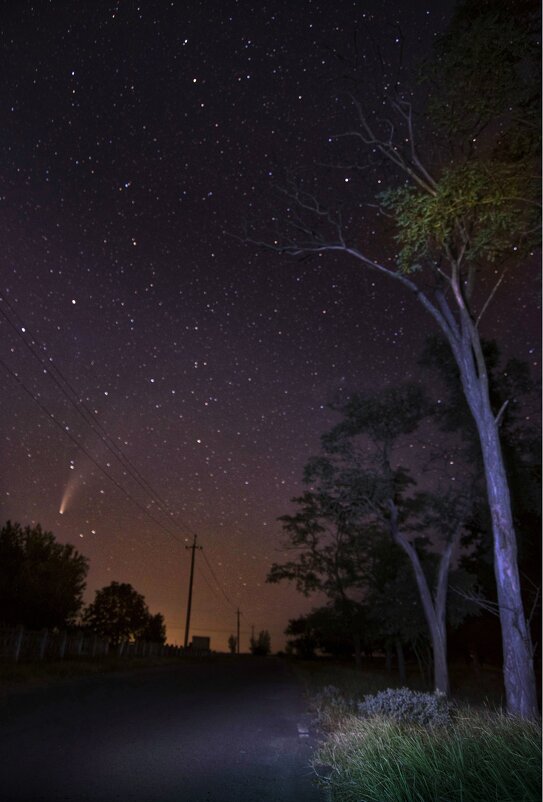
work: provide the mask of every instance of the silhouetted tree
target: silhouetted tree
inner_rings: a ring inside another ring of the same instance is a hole
[[[119,583],[114,581],[108,586],[96,591],[95,600],[85,610],[83,616],[83,623],[93,631],[102,636],[110,639],[111,643],[115,645],[125,640],[137,640],[142,638],[149,623],[150,616],[144,597],[140,594],[128,583]]]
[[[88,560],[71,545],[57,543],[52,533],[41,529],[40,525],[23,527],[19,524],[8,521],[0,531],[0,622],[8,626],[23,625],[31,629],[63,627],[73,624],[81,608],[86,576],[88,571]]]
[[[402,438],[413,433],[429,411],[428,403],[419,387],[407,384],[401,387],[385,390],[380,393],[353,396],[338,409],[344,419],[323,437],[324,456],[310,462],[307,471],[309,479],[341,499],[358,521],[360,526],[385,527],[395,544],[401,548],[409,560],[415,579],[431,639],[434,663],[434,681],[436,690],[449,693],[446,648],[446,615],[449,575],[452,559],[471,509],[470,499],[461,488],[439,493],[410,491],[414,483],[408,471],[399,464],[397,450],[406,443]],[[424,554],[420,550],[420,545],[427,545],[429,537],[438,538],[440,551],[434,576],[430,580],[424,569]]]
[[[354,650],[354,642],[351,620],[346,620],[342,609],[330,604],[322,607],[315,608],[306,615],[290,620],[285,632],[289,639],[289,646],[297,655],[305,659],[314,657],[316,648],[323,653],[338,657],[351,657]],[[370,645],[364,637],[366,633],[365,608],[361,605],[357,605],[357,621],[361,633],[360,644],[365,647]]]
[[[308,614],[294,619],[290,619],[284,633],[289,638],[287,644],[289,651],[293,652],[298,656],[304,659],[312,659],[315,655],[315,651],[318,646],[318,636]]]
[[[266,580],[272,584],[284,580],[293,581],[300,592],[307,596],[319,592],[325,595],[334,609],[341,610],[343,625],[349,629],[353,643],[357,665],[361,665],[361,641],[359,599],[361,589],[367,584],[372,542],[380,533],[370,526],[361,538],[358,525],[345,501],[337,498],[333,491],[322,485],[304,492],[301,497],[292,499],[299,507],[294,515],[285,515],[280,518],[288,538],[287,547],[294,555],[286,563],[273,563]]]
[[[164,617],[160,612],[156,614],[149,614],[147,621],[141,635],[141,639],[150,642],[164,644],[166,641],[166,627]]]
[[[237,639],[235,635],[231,634],[228,639],[228,643],[229,651],[232,654],[236,654],[237,650]]]
[[[269,632],[266,630],[261,630],[256,638],[251,637],[250,642],[250,650],[253,655],[264,656],[268,655],[271,650],[271,638]]]

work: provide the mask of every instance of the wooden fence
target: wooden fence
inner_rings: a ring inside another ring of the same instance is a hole
[[[79,658],[93,659],[106,656],[135,657],[176,656],[183,653],[183,649],[179,647],[143,641],[131,642],[125,641],[115,645],[110,644],[109,640],[90,633],[59,631],[55,630],[29,631],[22,627],[16,628],[0,628],[0,661],[5,662],[56,660]]]

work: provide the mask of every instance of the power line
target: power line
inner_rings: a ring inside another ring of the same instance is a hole
[[[233,634],[231,630],[227,629],[219,629],[199,627],[191,627],[192,631],[221,633],[226,634]],[[249,630],[240,629],[240,633],[245,635],[249,634]],[[182,627],[169,627],[169,629],[182,629]]]
[[[32,392],[26,386],[17,374],[0,358],[0,364],[18,383],[40,408],[53,422],[98,469],[120,490],[125,494],[130,501],[134,504],[158,526],[178,542],[184,544],[179,538],[160,521],[151,514],[148,509],[141,504],[104,468],[99,463],[77,440],[70,432],[67,426],[63,425]]]
[[[167,509],[168,505],[142,475],[107,432],[92,410],[86,405],[70,382],[52,361],[49,365],[41,356],[27,339],[24,334],[28,327],[6,297],[0,291],[0,298],[9,308],[12,313],[19,321],[21,325],[21,330],[16,326],[5,311],[0,306],[0,313],[23,342],[26,347],[43,368],[46,373],[59,389],[87,426],[89,426],[104,444],[109,451],[128,471],[132,477],[151,498],[162,513],[169,519]],[[191,527],[177,516],[178,523],[189,532],[195,534]],[[72,394],[73,399],[51,369],[52,367]]]
[[[8,307],[12,314],[20,322],[20,329],[0,306],[0,314],[20,338],[26,347],[82,419],[92,430],[144,491],[149,495],[163,515],[170,519],[167,511],[168,505],[142,475],[107,432],[92,410],[87,406],[75,389],[56,364],[46,362],[24,335],[28,328],[22,318],[6,296],[0,292],[0,298]],[[17,374],[4,362],[0,360],[3,367],[19,384],[41,409],[91,461],[102,473],[160,528],[178,542],[182,542],[172,530],[157,519],[141,504],[104,468],[96,460],[71,434],[66,426],[61,424],[40,400],[26,386]],[[226,593],[207,558],[206,553],[202,552],[206,563],[217,586],[228,603],[234,608],[235,606]],[[178,523],[195,537],[197,536],[193,529],[176,514]],[[200,571],[208,586],[216,597],[216,593],[204,573]],[[66,385],[73,397],[67,391],[62,382]],[[59,375],[60,381],[53,371]]]
[[[236,607],[229,598],[216,576],[214,571],[207,558],[205,552],[203,552],[203,556],[206,563],[217,585],[221,591],[227,602],[233,607]]]
[[[196,568],[200,576],[204,581],[215,597],[220,603],[221,600],[216,589],[211,583],[204,572],[199,564],[196,564]]]

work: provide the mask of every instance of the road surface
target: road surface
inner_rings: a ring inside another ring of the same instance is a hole
[[[315,786],[307,762],[312,747],[309,739],[299,737],[298,726],[303,719],[304,709],[299,686],[281,661],[271,658],[213,656],[175,662],[165,667],[118,674],[84,677],[47,688],[22,691],[6,696],[0,705],[0,799],[4,802],[115,802],[322,802],[322,794]]]

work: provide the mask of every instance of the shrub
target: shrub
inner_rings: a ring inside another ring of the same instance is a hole
[[[499,714],[472,714],[459,716],[447,729],[406,726],[390,719],[349,717],[345,719],[341,728],[331,736],[316,753],[312,762],[317,774],[322,765],[329,767],[327,784],[331,789],[334,802],[467,802],[541,802],[541,738],[539,726]]]
[[[311,710],[315,716],[315,722],[322,730],[331,731],[340,725],[345,717],[352,715],[355,711],[355,703],[348,701],[340,689],[333,685],[327,685],[318,692],[312,695],[310,701],[310,706]]]
[[[365,696],[363,701],[357,705],[358,713],[364,717],[383,717],[399,723],[415,724],[426,727],[447,726],[451,721],[449,708],[446,695],[437,693],[426,693],[414,691],[405,688],[393,689],[389,688],[372,695]]]

